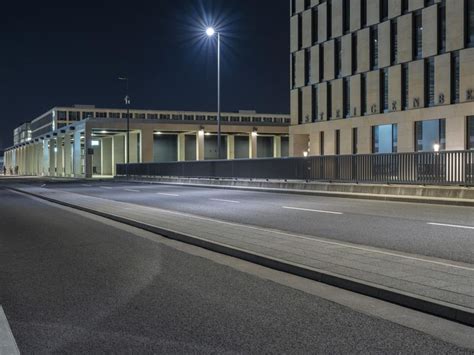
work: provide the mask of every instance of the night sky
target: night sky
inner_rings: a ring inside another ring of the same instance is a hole
[[[255,109],[260,112],[289,113],[289,5],[287,0],[164,0],[142,1],[138,0],[92,1],[18,1],[3,3],[0,39],[1,48],[0,61],[0,150],[12,144],[12,132],[15,127],[36,117],[54,106],[81,104],[94,104],[99,107],[123,107],[124,83],[117,80],[118,76],[130,77],[132,108],[216,111],[216,44],[201,35],[207,24],[215,24],[222,33],[222,111],[235,111],[241,109]]]

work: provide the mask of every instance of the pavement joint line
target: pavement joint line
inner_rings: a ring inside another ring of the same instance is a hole
[[[306,278],[379,299],[464,324],[474,327],[474,314],[471,308],[457,305],[448,301],[442,301],[429,297],[415,294],[389,286],[383,285],[336,273],[331,271],[327,271],[255,252],[218,242],[181,232],[177,232],[170,228],[162,227],[112,213],[70,202],[46,196],[40,193],[12,188],[8,188],[11,190],[75,209],[90,213],[151,232],[176,240],[261,265],[270,268]],[[95,198],[107,202],[111,201],[103,198]],[[187,215],[182,213],[174,213],[178,215]]]
[[[362,251],[397,257],[405,259],[423,262],[470,271],[474,271],[474,267],[470,267],[452,264],[434,260],[430,260],[419,257],[417,257],[379,250],[368,247],[367,248],[343,243],[324,240],[317,237],[308,237],[269,228],[262,228],[250,225],[246,225],[209,218],[191,214],[157,208],[155,207],[148,207],[164,213],[193,218],[211,222],[256,230],[264,232],[269,232],[305,240],[332,245],[339,246]],[[110,201],[109,199],[98,197],[92,197],[94,198],[106,201]],[[92,196],[84,196],[88,198]]]
[[[220,199],[212,198],[208,200],[219,202],[230,203],[238,204],[241,202],[232,200]]]
[[[434,223],[428,223],[428,225],[436,226],[447,227],[454,228],[465,229],[474,230],[474,227],[470,226],[454,225],[450,224]]]
[[[20,353],[17,344],[13,335],[6,316],[1,305],[0,307],[0,355],[19,355]]]
[[[292,210],[302,211],[309,212],[313,212],[327,214],[339,215],[343,215],[343,213],[339,212],[328,211],[312,209],[303,208],[284,206],[282,206],[283,209]]]
[[[408,203],[429,204],[436,204],[448,206],[453,206],[474,207],[474,199],[458,199],[425,197],[413,196],[391,195],[386,195],[350,192],[341,192],[314,190],[290,189],[286,189],[271,187],[259,187],[249,186],[208,184],[202,183],[184,183],[165,181],[133,180],[127,182],[163,185],[184,186],[213,189],[222,189],[246,191],[254,191],[289,194],[317,196],[368,200]]]

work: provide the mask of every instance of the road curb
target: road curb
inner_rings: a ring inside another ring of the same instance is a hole
[[[147,224],[142,222],[89,208],[80,206],[16,188],[9,187],[8,189],[50,202],[99,216],[172,239],[250,262],[279,271],[284,272],[368,296],[443,318],[470,326],[474,326],[474,313],[467,308],[400,291],[395,289],[373,284],[352,278],[305,266],[227,245],[152,225]]]
[[[378,195],[371,195],[355,193],[337,192],[330,192],[310,190],[285,189],[279,188],[257,187],[252,187],[229,185],[200,184],[194,183],[185,183],[167,182],[143,180],[128,180],[114,179],[114,181],[119,182],[141,183],[148,184],[157,184],[173,186],[183,186],[218,189],[229,189],[245,191],[254,191],[276,193],[294,194],[298,195],[315,196],[341,198],[347,198],[365,200],[386,201],[395,202],[412,203],[429,204],[444,205],[466,207],[474,207],[474,201],[467,200],[456,200],[429,198],[424,198],[412,196]]]

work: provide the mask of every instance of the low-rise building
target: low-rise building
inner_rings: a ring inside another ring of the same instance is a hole
[[[106,176],[115,175],[116,164],[130,162],[130,163],[205,160],[218,159],[217,140],[217,114],[213,112],[130,110],[129,154],[127,150],[127,111],[123,109],[110,109],[76,105],[72,107],[55,107],[31,121],[31,140],[21,141],[5,151],[5,162],[7,169],[26,175],[77,177]],[[290,122],[290,116],[285,114],[261,114],[254,111],[240,111],[236,113],[221,113],[221,158],[238,159],[275,157],[284,157],[289,155],[289,144],[288,129]]]

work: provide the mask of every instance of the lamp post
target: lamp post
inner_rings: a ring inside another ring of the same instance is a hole
[[[217,110],[217,114],[218,136],[218,159],[221,160],[221,85],[220,81],[221,81],[220,58],[220,33],[216,31],[213,27],[209,27],[205,30],[208,37],[213,37],[215,34],[217,38]]]
[[[127,110],[127,118],[126,116],[127,128],[126,151],[127,155],[126,162],[126,173],[127,179],[129,178],[129,174],[130,152],[130,107],[129,86],[129,81],[127,77],[119,77],[118,79],[121,81],[125,81],[126,83],[126,95],[124,99]]]

